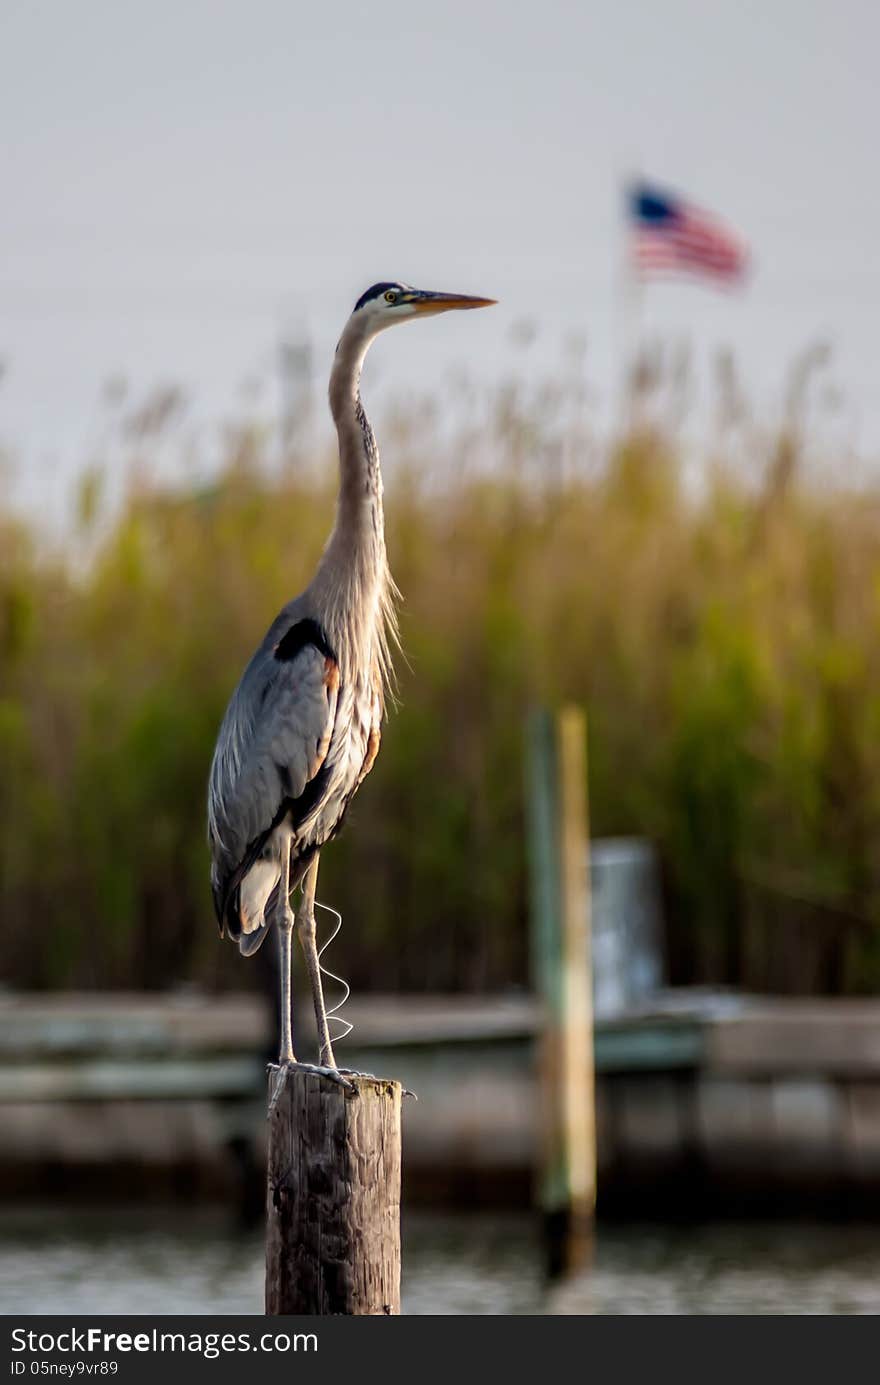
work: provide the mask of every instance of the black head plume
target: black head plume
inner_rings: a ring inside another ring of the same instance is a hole
[[[380,297],[388,290],[403,290],[404,286],[394,281],[387,282],[379,282],[373,285],[364,292],[355,304],[354,312],[363,307],[366,303]]]

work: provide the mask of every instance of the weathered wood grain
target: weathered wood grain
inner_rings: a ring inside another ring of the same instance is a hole
[[[400,1311],[401,1086],[399,1082],[356,1077],[350,1092],[325,1077],[291,1069],[270,1112],[267,1205],[266,1314],[397,1315]],[[270,1093],[276,1075],[270,1071]]]

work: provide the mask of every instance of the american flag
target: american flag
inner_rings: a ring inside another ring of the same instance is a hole
[[[669,272],[680,272],[701,275],[720,282],[730,283],[742,278],[748,257],[746,245],[712,215],[657,187],[641,182],[629,188],[627,207],[632,261],[637,273],[642,277]]]

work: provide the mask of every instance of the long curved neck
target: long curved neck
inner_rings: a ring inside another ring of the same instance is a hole
[[[387,663],[385,633],[392,585],[387,567],[384,533],[383,491],[378,448],[360,399],[359,386],[362,364],[373,336],[355,318],[348,323],[338,345],[330,379],[329,398],[339,444],[340,481],[335,523],[316,574],[314,587],[323,609],[321,613],[344,658],[350,657],[353,665],[378,642],[379,663]]]
[[[331,411],[338,434],[340,466],[340,485],[336,530],[345,525],[348,538],[358,537],[364,525],[371,531],[377,523],[382,530],[382,483],[377,444],[361,402],[359,389],[362,364],[373,337],[353,318],[347,325],[338,345],[330,379],[329,395]]]

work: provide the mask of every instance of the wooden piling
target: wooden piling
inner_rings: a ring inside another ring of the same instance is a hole
[[[352,1092],[320,1075],[290,1069],[273,1107],[270,1099],[277,1072],[270,1071],[270,1088],[265,1309],[270,1315],[396,1315],[400,1313],[401,1085],[397,1082],[360,1077],[352,1078]]]
[[[543,1023],[539,1049],[542,1139],[536,1194],[545,1222],[549,1267],[554,1273],[575,1267],[588,1257],[596,1191],[596,1166],[589,869],[589,834],[587,805],[586,722],[581,708],[569,706],[556,713],[541,709],[532,715],[529,728],[528,785],[533,975],[543,1006]]]

